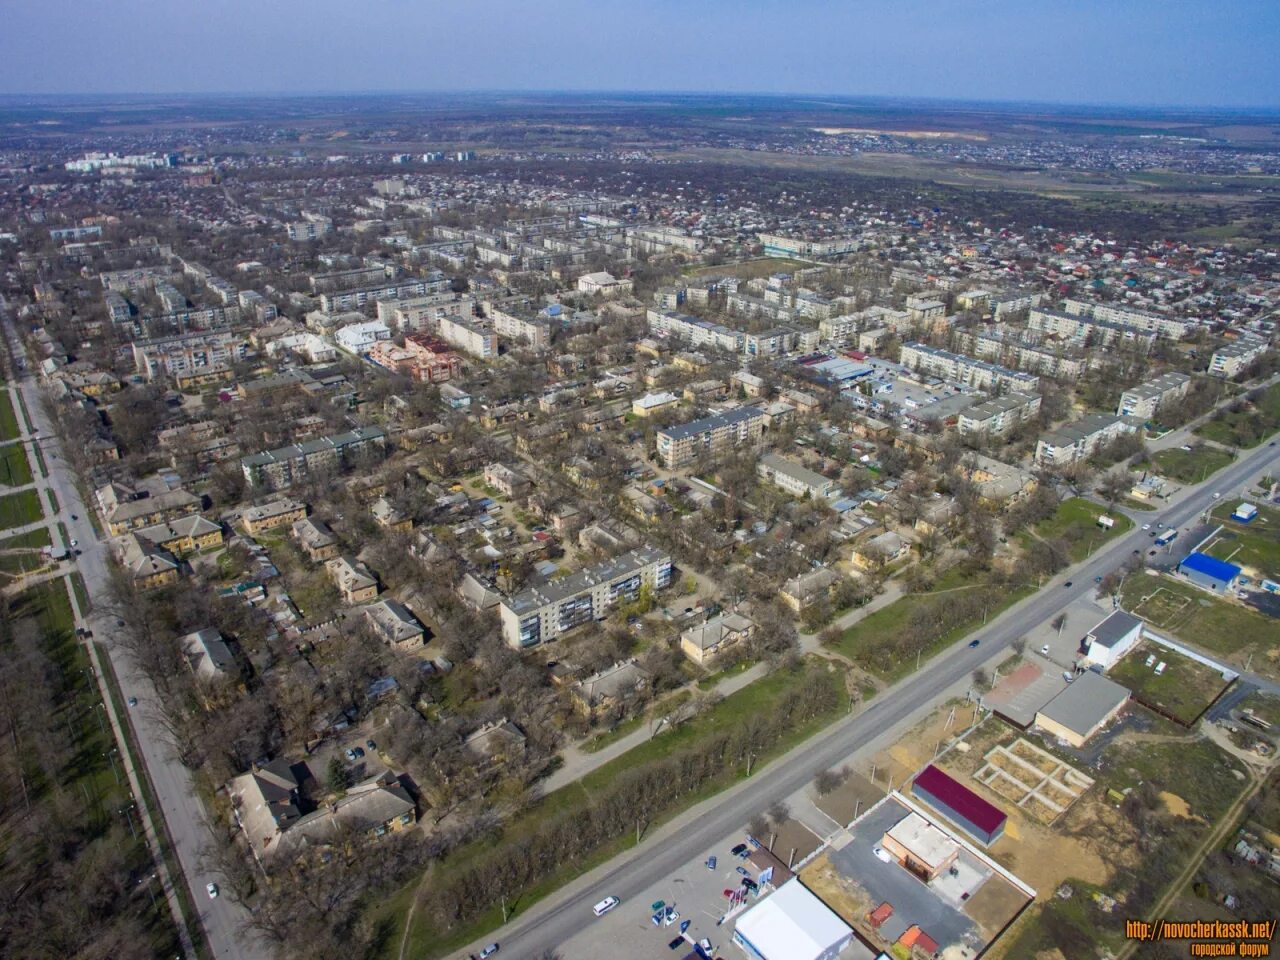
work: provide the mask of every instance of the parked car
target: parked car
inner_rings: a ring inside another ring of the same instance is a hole
[[[1141,527],[1142,531],[1147,531],[1151,529],[1151,523],[1144,523]]]
[[[892,857],[881,846],[877,845],[873,848],[873,853],[876,857],[878,859],[885,863],[892,863]]]
[[[750,875],[748,870],[743,867],[739,866],[736,869],[737,873],[744,877],[749,877]]]
[[[714,856],[712,856],[707,859],[705,866],[710,870],[715,870],[717,866],[717,858]]]
[[[741,843],[733,847],[731,851],[731,854],[736,857],[744,858],[748,855],[749,851],[747,844]]]
[[[369,751],[376,751],[377,747],[375,741],[371,739],[367,739],[365,745]]]
[[[673,907],[668,906],[665,910],[664,921],[665,925],[669,926],[675,924],[680,918],[679,912]]]
[[[212,899],[217,898],[219,894],[219,889],[216,883],[211,882],[206,885],[206,889],[208,896]]]
[[[129,707],[136,707],[138,703],[137,697],[128,697],[127,703]]]
[[[663,915],[662,911],[657,911],[651,917],[651,922],[656,926],[662,926]]]
[[[744,887],[753,892],[758,889],[758,884],[753,880],[749,878],[743,878],[741,882],[741,886]]]
[[[491,957],[499,951],[499,944],[495,943],[492,943],[481,950],[479,956],[480,960],[486,960],[486,958]]]
[[[727,898],[732,898],[736,894],[736,890],[729,888],[727,888],[722,891],[724,896]]]
[[[673,950],[677,950],[683,947],[686,942],[683,936],[677,937],[670,941],[668,945],[669,949]]]

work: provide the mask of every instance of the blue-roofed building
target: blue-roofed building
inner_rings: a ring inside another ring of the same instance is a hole
[[[1195,552],[1189,555],[1179,564],[1178,572],[1195,585],[1213,592],[1224,593],[1230,592],[1241,572],[1240,567],[1203,553]]]

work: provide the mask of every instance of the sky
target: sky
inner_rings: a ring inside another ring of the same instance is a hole
[[[503,90],[746,92],[1175,106],[1280,107],[1280,2],[1273,0],[657,0],[91,0],[0,0],[0,93],[270,93]]]

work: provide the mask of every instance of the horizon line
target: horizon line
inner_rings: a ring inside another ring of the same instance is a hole
[[[1156,110],[1186,112],[1222,112],[1280,114],[1280,104],[1199,104],[1155,102],[1095,101],[962,97],[910,94],[873,94],[822,92],[598,88],[530,89],[479,88],[469,89],[387,88],[367,89],[156,91],[112,91],[0,92],[0,101],[44,98],[67,99],[243,98],[303,99],[320,97],[337,98],[358,98],[384,96],[500,97],[572,97],[590,96],[671,97],[753,97],[794,100],[821,98],[852,102],[867,101],[898,101],[907,103],[1012,107],[1018,106],[1099,109]]]

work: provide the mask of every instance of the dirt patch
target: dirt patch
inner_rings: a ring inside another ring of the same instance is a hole
[[[821,844],[821,840],[809,829],[801,823],[793,819],[788,819],[777,828],[770,850],[778,858],[789,865],[797,863],[815,851]]]
[[[819,810],[836,823],[846,825],[885,796],[886,790],[883,785],[876,784],[860,773],[851,772],[844,783],[828,794],[814,797],[814,804]]]
[[[803,883],[839,916],[852,926],[866,928],[865,916],[875,906],[862,890],[838,873],[825,853],[818,857],[801,872],[800,877]]]
[[[963,911],[978,924],[985,938],[989,939],[995,936],[1021,908],[1026,899],[1025,895],[1002,878],[996,875],[983,884],[965,903]]]
[[[1186,819],[1199,819],[1192,814],[1189,804],[1181,797],[1168,791],[1160,791],[1159,796],[1165,807],[1172,815]]]
[[[883,785],[882,790],[891,782],[895,788],[901,788],[906,781],[935,759],[935,755],[944,750],[978,718],[977,705],[958,700],[942,706],[903,736],[891,747],[879,753],[874,759],[874,782]],[[983,748],[977,734],[985,728],[985,724],[966,739],[967,752]]]

